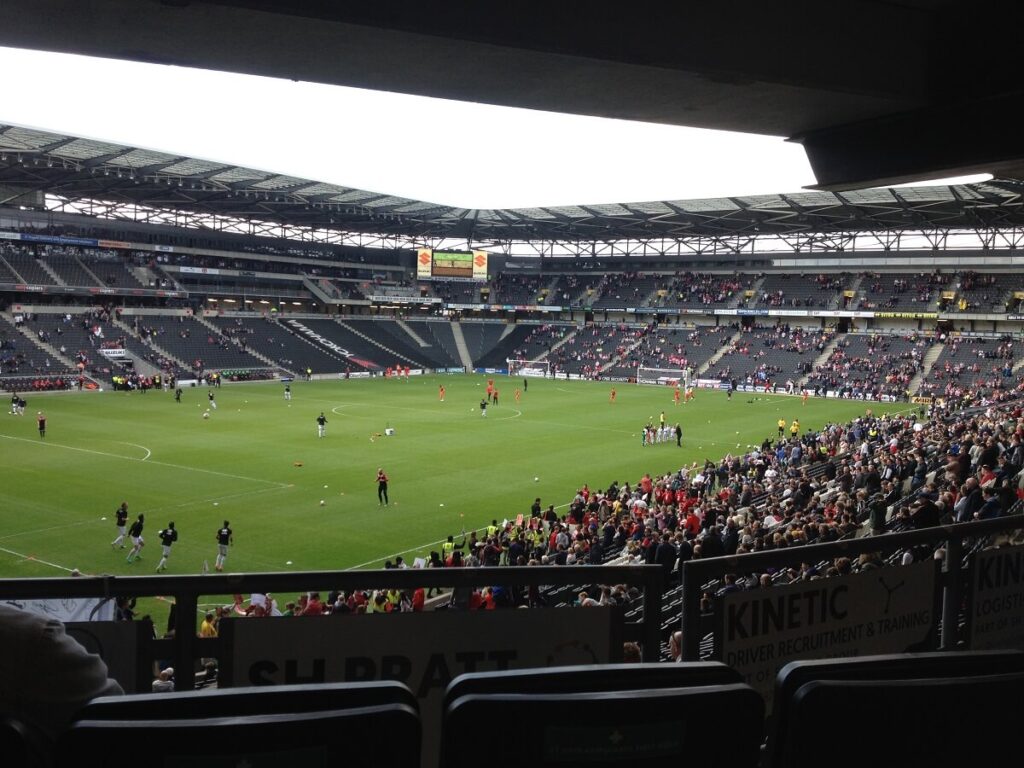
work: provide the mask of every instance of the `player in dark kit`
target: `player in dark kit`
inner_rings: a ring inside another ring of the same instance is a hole
[[[120,506],[115,512],[116,522],[116,526],[119,534],[115,540],[111,543],[111,548],[124,548],[124,542],[126,535],[126,529],[128,513],[128,507],[126,502],[122,502]]]
[[[318,437],[321,438],[325,436],[327,420],[323,412],[321,412],[319,416],[316,418]]]
[[[382,467],[378,468],[377,475],[379,505],[389,505],[388,494],[388,478]]]
[[[38,426],[39,434],[41,438],[45,438],[46,426],[46,416],[41,410],[37,415],[37,422]]]
[[[181,401],[182,389],[178,386],[175,390],[175,401],[178,403],[182,402]]]
[[[217,531],[216,536],[218,544],[218,554],[215,563],[215,570],[222,571],[225,562],[228,555],[228,547],[233,544],[233,533],[228,520],[224,520],[222,528]]]
[[[156,571],[160,572],[166,569],[166,564],[169,558],[172,544],[178,540],[178,533],[173,522],[169,522],[168,527],[160,531],[158,535],[162,543],[162,556],[157,567]]]
[[[130,551],[127,557],[127,562],[131,563],[136,559],[141,559],[140,551],[144,544],[144,540],[142,535],[144,526],[144,515],[140,514],[136,520],[129,529],[128,534],[132,541],[133,547]]]

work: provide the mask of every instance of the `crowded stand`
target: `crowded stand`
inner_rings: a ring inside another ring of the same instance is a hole
[[[847,334],[837,341],[835,348],[824,362],[818,364],[803,386],[818,395],[835,391],[839,397],[878,400],[884,397],[897,400],[905,400],[911,395],[909,388],[915,376],[921,371],[925,355],[934,341],[934,336],[915,332],[910,334]]]
[[[917,394],[921,396],[939,397],[959,403],[966,392],[977,392],[986,396],[1013,389],[1017,383],[1013,377],[1013,369],[1016,361],[1013,337],[992,338],[955,335],[944,339],[942,350],[932,366],[927,377],[918,387]]]
[[[751,329],[742,331],[738,339],[732,341],[721,358],[713,365],[714,377],[722,381],[735,381],[751,386],[779,385],[783,380],[801,377],[809,372],[814,362],[835,336],[835,331],[798,328],[782,323],[771,327],[757,326]]]
[[[939,272],[931,273],[864,273],[860,284],[858,310],[897,310],[921,312],[926,311],[935,311],[942,290],[950,285],[951,275]]]
[[[733,275],[720,275],[703,273],[694,271],[676,275],[659,287],[659,293],[664,293],[654,304],[659,307],[698,308],[709,308],[714,306],[727,307],[735,305],[744,298],[744,292],[751,289],[754,283],[752,278]]]
[[[726,326],[698,326],[691,329],[652,325],[647,328],[638,345],[627,352],[614,369],[616,374],[626,376],[635,375],[638,366],[667,369],[688,369],[698,372],[735,332],[733,328]]]
[[[579,330],[565,342],[549,353],[547,358],[558,372],[580,375],[586,378],[597,378],[604,367],[626,354],[640,339],[645,331],[645,327],[624,324],[591,325]]]

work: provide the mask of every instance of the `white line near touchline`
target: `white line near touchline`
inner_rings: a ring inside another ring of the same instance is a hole
[[[131,461],[141,462],[146,460],[149,465],[156,465],[197,472],[253,482],[257,482],[284,488],[290,484],[231,474],[202,468],[192,467],[160,461],[147,461],[148,456],[142,459],[96,450],[64,445],[52,442],[23,438],[7,435],[0,435],[0,438],[22,442],[38,446],[52,447]]]

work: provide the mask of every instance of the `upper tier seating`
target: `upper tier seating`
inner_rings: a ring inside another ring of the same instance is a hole
[[[848,275],[822,274],[813,275],[774,274],[766,276],[755,296],[746,306],[777,308],[790,307],[795,308],[804,307],[827,308],[836,306],[842,291],[848,283]]]
[[[694,308],[730,307],[736,305],[739,300],[743,298],[743,291],[750,288],[754,282],[750,278],[733,275],[708,274],[697,272],[689,272],[674,277],[669,281],[660,285],[659,289],[665,291],[665,295],[654,302],[655,306],[665,307]]]
[[[110,258],[100,258],[96,257],[83,260],[87,267],[100,279],[101,283],[108,287],[123,288],[140,288],[145,287],[132,272],[125,261],[116,254],[111,254]]]
[[[556,306],[570,306],[589,305],[594,301],[594,296],[599,290],[605,279],[604,275],[588,274],[572,274],[568,275],[560,275],[550,293],[551,297],[547,303]]]
[[[530,305],[545,304],[555,304],[555,301],[545,301],[541,294],[541,289],[549,285],[551,281],[539,275],[525,275],[505,273],[499,273],[492,283],[489,301],[490,304]]]
[[[988,274],[972,272],[965,272],[960,275],[959,287],[956,293],[956,299],[948,303],[947,311],[1002,314],[1007,312],[1008,305],[1014,304],[1012,293],[1016,291],[1024,291],[1024,276],[1018,273],[1008,273]]]
[[[39,263],[32,252],[12,246],[0,243],[0,254],[25,282],[32,285],[56,285],[56,282]]]
[[[889,310],[922,312],[929,311],[937,311],[937,304],[941,291],[949,285],[951,276],[941,273],[865,273],[858,292],[860,299],[855,309],[884,311]]]

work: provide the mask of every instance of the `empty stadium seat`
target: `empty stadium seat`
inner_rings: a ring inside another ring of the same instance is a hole
[[[308,768],[319,766],[379,765],[391,768],[420,768],[420,720],[417,712],[406,704],[386,705],[316,711],[182,719],[79,720],[60,739],[58,765],[73,765],[83,768],[117,768],[149,764],[162,765],[198,765],[301,766]]]
[[[1024,651],[971,651],[967,652],[940,652],[916,654],[891,654],[839,659],[822,659],[790,662],[781,669],[776,679],[763,768],[790,768],[791,750],[804,747],[802,735],[812,730],[805,721],[807,704],[797,695],[805,686],[827,680],[838,684],[848,681],[900,681],[977,676],[982,677],[1003,673],[1024,674]],[[862,712],[864,716],[876,720],[877,707],[870,707]],[[957,727],[957,733],[968,733],[967,728]],[[895,715],[892,723],[899,723],[902,719]],[[883,717],[876,722],[885,722]]]
[[[444,704],[445,708],[458,697],[474,694],[563,693],[580,693],[660,687],[669,688],[728,684],[742,682],[742,675],[721,662],[687,662],[666,665],[662,663],[582,665],[507,671],[468,673],[457,676],[449,685],[445,693]]]
[[[758,733],[763,717],[763,700],[751,687],[740,684],[577,693],[474,694],[458,697],[445,708],[442,730],[442,768],[458,768],[485,765],[491,768],[600,765],[647,766],[663,767],[674,762],[713,767],[743,768],[757,766],[759,745]],[[511,741],[489,739],[487,735],[502,731],[504,724],[525,724],[523,738]],[[728,724],[728,732],[717,733],[709,724]]]
[[[97,698],[87,704],[78,714],[79,719],[104,720],[127,719],[179,719],[224,716],[244,716],[285,712],[290,713],[396,704],[418,709],[418,702],[408,687],[398,681],[374,681],[355,683],[330,683],[218,689],[209,691],[184,691],[171,696],[159,693]]]
[[[953,768],[992,764],[1015,752],[1012,739],[1019,724],[1019,709],[1024,690],[1024,672],[956,677],[945,676],[916,679],[819,680],[801,685],[789,700],[790,717],[781,741],[782,755],[779,764],[791,768],[808,768],[826,763],[832,768],[858,768],[881,759],[887,764]],[[854,723],[870,731],[868,738],[843,737],[843,731]]]

